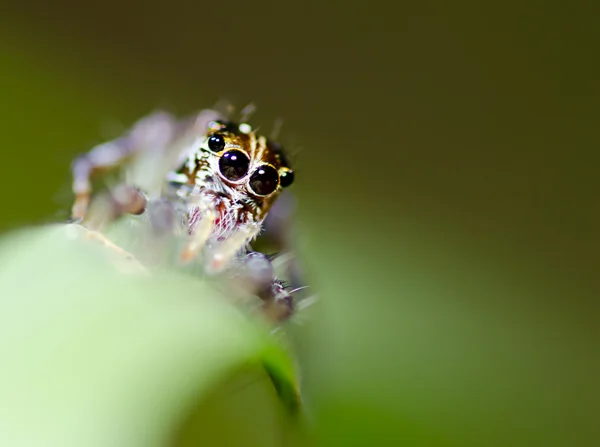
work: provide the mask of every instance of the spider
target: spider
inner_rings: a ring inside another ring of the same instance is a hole
[[[260,298],[262,310],[276,323],[290,318],[294,310],[293,293],[303,288],[294,262],[288,262],[287,273],[290,278],[288,287],[275,273],[275,262],[278,258],[253,250],[251,244],[266,227],[264,235],[279,252],[289,252],[289,197],[274,205],[283,190],[294,183],[294,173],[281,145],[254,130],[246,121],[247,115],[238,123],[225,118],[223,113],[207,109],[191,117],[179,120],[168,112],[158,111],[138,121],[122,137],[99,145],[75,159],[72,165],[74,202],[71,212],[71,222],[85,228],[91,236],[131,258],[142,258],[142,264],[168,258],[173,244],[163,244],[164,240],[177,240],[174,258],[178,266],[199,265],[202,273],[211,276],[226,274],[234,286]],[[130,231],[124,244],[113,243],[102,231],[125,216],[129,216],[141,239],[131,254],[123,245],[134,246]],[[92,194],[92,182],[101,172],[112,171],[121,168],[121,179],[101,194]]]

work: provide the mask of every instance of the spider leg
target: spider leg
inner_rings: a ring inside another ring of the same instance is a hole
[[[206,260],[206,264],[205,269],[208,274],[216,274],[222,272],[237,256],[246,251],[249,244],[259,233],[261,229],[261,224],[257,222],[251,222],[243,225],[239,228],[231,235],[221,242],[219,242],[210,250]]]
[[[291,293],[287,290],[282,282],[276,278],[273,278],[270,289],[270,294],[269,299],[263,299],[263,311],[265,315],[273,321],[278,323],[287,320],[294,314],[295,308],[295,304]]]
[[[275,276],[270,291],[271,299],[265,301],[265,312],[274,318],[287,319],[297,311],[305,308],[313,304],[317,298],[307,284],[302,266],[295,254],[296,239],[294,221],[295,202],[293,196],[288,192],[284,192],[270,210],[264,225],[265,230],[261,237],[261,243],[265,244],[268,251],[277,254],[269,258],[274,270],[286,280],[287,287],[282,287],[282,283]],[[309,289],[308,294],[305,289]]]
[[[274,262],[283,266],[286,278],[289,284],[294,288],[300,288],[305,284],[304,277],[301,266],[294,254],[295,239],[294,216],[296,204],[293,195],[288,192],[283,192],[269,212],[264,223],[264,231],[261,237],[269,247],[270,251],[279,254],[275,257]]]
[[[271,285],[274,275],[274,269],[268,256],[258,252],[250,252],[240,259],[240,264],[238,277],[244,285],[247,291],[264,299],[268,298]]]
[[[211,234],[216,216],[215,211],[209,206],[202,205],[192,207],[188,215],[188,229],[189,235],[188,240],[181,253],[180,258],[183,263],[188,263],[194,260],[206,244]]]
[[[274,270],[271,259],[267,255],[257,252],[250,252],[239,259],[235,280],[239,288],[260,298],[262,302],[261,310],[263,314],[273,321],[277,323],[281,322],[289,318],[294,312],[293,291],[289,291],[281,280],[274,275]]]
[[[121,166],[125,161],[141,152],[168,145],[173,137],[176,121],[170,114],[163,112],[156,112],[136,122],[130,131],[118,139],[101,144],[75,159],[72,165],[73,183],[72,188],[75,196],[75,200],[71,212],[73,220],[80,221],[84,219],[90,204],[92,189],[92,180],[99,172],[109,170]]]
[[[87,213],[82,222],[85,226],[91,229],[99,230],[104,226],[114,221],[124,214],[140,215],[146,210],[148,199],[144,193],[137,188],[131,185],[123,183],[97,197],[90,205]]]
[[[87,228],[77,224],[73,224],[68,227],[71,235],[76,237],[80,237],[86,240],[99,244],[107,249],[107,253],[111,255],[111,258],[115,266],[124,273],[148,274],[147,269],[129,252],[118,246],[101,233]]]

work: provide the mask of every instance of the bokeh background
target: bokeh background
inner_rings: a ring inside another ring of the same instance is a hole
[[[99,2],[7,0],[0,6],[0,162],[1,230],[65,218],[69,204],[69,164],[76,154],[120,133],[136,119],[160,106],[184,115],[227,98],[240,107],[251,101],[259,107],[252,121],[267,130],[277,117],[285,120],[281,140],[294,157],[296,172],[298,247],[320,300],[303,323],[290,328],[297,340],[307,398],[322,445],[596,445],[600,440],[600,408],[597,312],[600,287],[599,187],[597,158],[600,93],[598,54],[600,9],[595,2],[365,2],[185,1]]]

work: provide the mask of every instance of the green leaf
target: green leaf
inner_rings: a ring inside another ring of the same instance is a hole
[[[81,239],[68,232],[69,227],[61,225],[17,232],[6,237],[0,243],[0,394],[0,445],[37,445],[61,447],[195,445],[288,445],[300,434],[299,397],[294,369],[286,351],[264,326],[249,318],[206,282],[191,277],[168,273],[158,275],[124,274],[115,267],[108,249]]]

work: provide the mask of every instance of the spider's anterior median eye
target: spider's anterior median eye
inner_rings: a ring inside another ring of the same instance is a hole
[[[219,169],[222,175],[227,179],[233,181],[239,180],[247,174],[249,163],[249,159],[243,152],[236,150],[231,150],[224,153],[219,160]]]
[[[225,145],[225,141],[223,137],[220,135],[212,135],[208,140],[208,146],[211,151],[215,152],[219,152],[224,149]]]
[[[262,165],[254,171],[250,178],[248,186],[256,195],[263,196],[267,196],[276,190],[279,182],[279,175],[276,169],[269,165]]]

